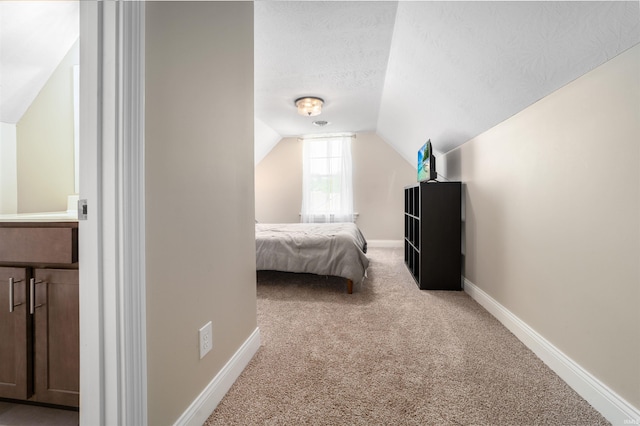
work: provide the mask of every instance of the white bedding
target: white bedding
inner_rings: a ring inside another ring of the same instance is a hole
[[[257,270],[270,270],[328,275],[347,278],[356,283],[361,282],[365,276],[369,261],[366,255],[366,240],[355,224],[351,223],[305,223],[265,224],[257,223],[256,228],[256,256]]]

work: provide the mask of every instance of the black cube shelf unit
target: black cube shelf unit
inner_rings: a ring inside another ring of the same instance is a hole
[[[405,187],[404,226],[404,261],[420,289],[427,290],[461,290],[461,182],[421,182],[415,185]]]

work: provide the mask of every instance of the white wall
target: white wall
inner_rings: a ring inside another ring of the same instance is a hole
[[[403,239],[403,187],[417,182],[417,171],[382,139],[374,133],[358,133],[352,144],[354,200],[354,210],[360,214],[356,222],[368,240],[395,240],[399,241]],[[299,216],[302,200],[302,143],[296,138],[283,138],[255,168],[256,208],[256,220],[265,223],[288,223],[301,221]]]
[[[449,179],[465,182],[465,277],[513,313],[591,374],[636,408],[640,407],[640,322],[638,318],[640,289],[640,44],[636,46],[449,153],[440,160],[442,171]]]
[[[15,124],[5,123],[0,123],[0,214],[13,214],[17,213],[17,182],[16,159],[16,128]]]
[[[18,213],[67,211],[67,196],[75,194],[74,131],[74,90],[73,67],[79,63],[79,42],[76,41],[17,124],[17,157]]]
[[[253,2],[147,2],[146,9],[146,125],[145,151],[147,335],[148,373],[148,424],[153,425],[172,424],[185,412],[256,329],[256,298],[254,208],[253,87]],[[213,350],[199,360],[198,330],[209,321],[213,323]]]

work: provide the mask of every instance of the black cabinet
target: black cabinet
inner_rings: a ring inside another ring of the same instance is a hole
[[[461,290],[461,182],[422,182],[416,185],[405,187],[404,226],[404,261],[420,289],[433,290]]]

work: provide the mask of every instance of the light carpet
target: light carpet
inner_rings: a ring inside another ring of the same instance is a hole
[[[367,254],[371,261],[367,280],[354,287],[354,295],[347,294],[344,280],[340,278],[264,271],[258,273],[257,308],[262,347],[207,421],[206,425],[575,425],[598,425],[609,423],[481,306],[463,292],[423,291],[418,289],[403,263],[403,250],[398,248],[371,248]]]

